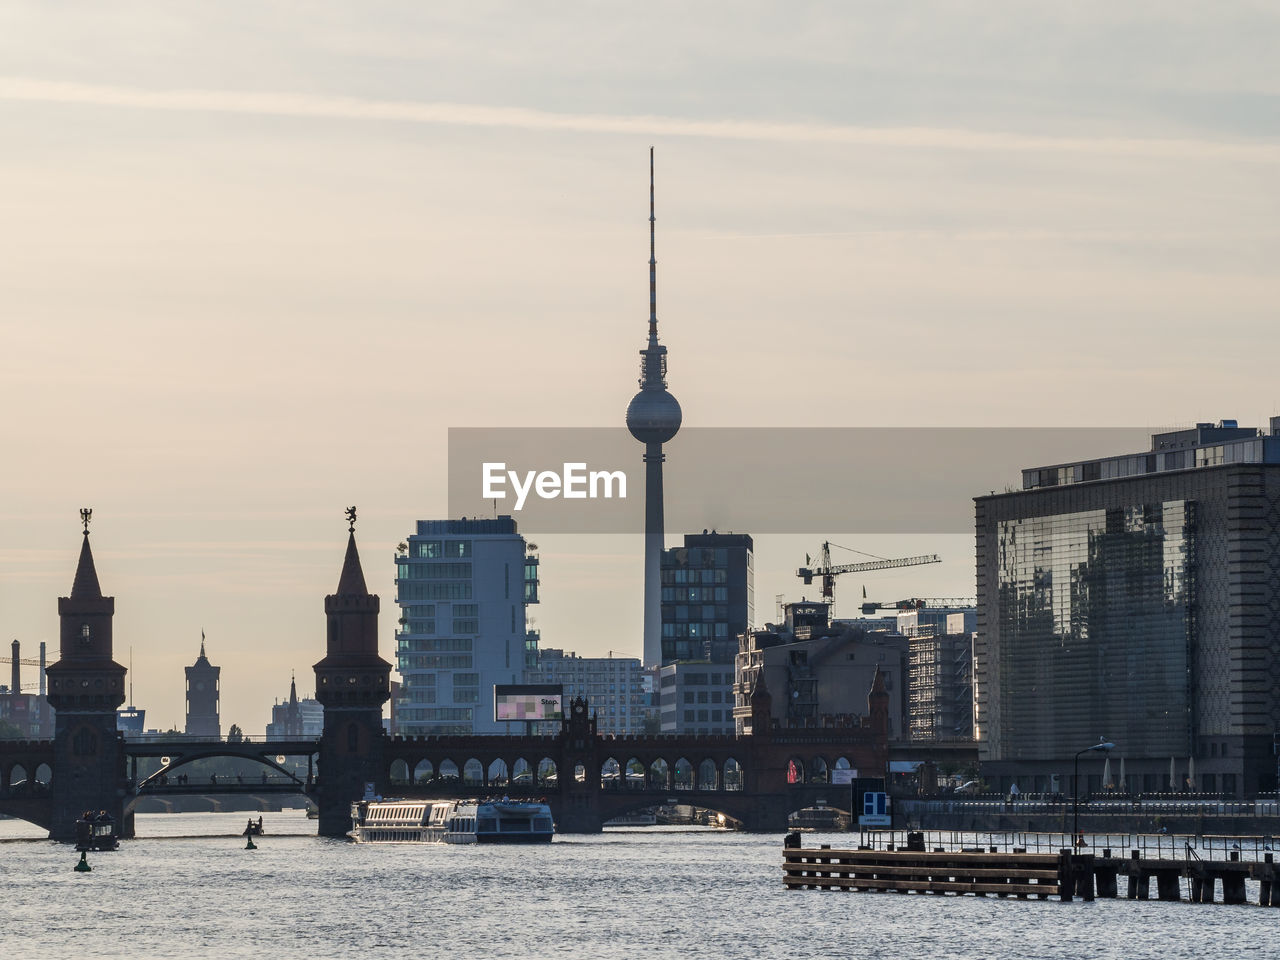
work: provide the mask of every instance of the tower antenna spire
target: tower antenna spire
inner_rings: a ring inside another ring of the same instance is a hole
[[[650,152],[650,244],[651,248],[649,265],[650,293],[649,345],[654,347],[657,343],[656,286],[655,202],[654,179],[654,149],[651,145]]]

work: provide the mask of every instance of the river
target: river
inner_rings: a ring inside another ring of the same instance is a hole
[[[72,872],[77,856],[70,846],[39,839],[40,830],[16,820],[0,820],[0,896],[4,960],[59,958],[418,958],[541,957],[634,958],[981,958],[985,960],[1036,958],[1196,958],[1276,957],[1280,908],[1120,900],[1072,903],[782,889],[780,836],[653,828],[610,831],[594,836],[560,836],[550,846],[361,845],[317,838],[301,811],[263,814],[266,834],[252,851],[244,849],[244,814],[153,814],[137,816],[138,837],[112,853],[90,854],[91,874]],[[804,846],[848,844],[848,835],[805,835]]]

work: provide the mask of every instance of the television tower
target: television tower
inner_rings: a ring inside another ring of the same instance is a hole
[[[660,665],[662,660],[660,556],[664,545],[664,523],[662,465],[665,459],[661,444],[673,439],[683,421],[680,405],[666,387],[666,347],[659,344],[657,333],[654,189],[654,155],[650,148],[650,195],[649,326],[647,346],[642,351],[640,390],[632,399],[626,411],[626,425],[633,437],[645,444],[644,461],[646,465],[645,506],[645,545],[643,643],[643,664],[647,667]]]

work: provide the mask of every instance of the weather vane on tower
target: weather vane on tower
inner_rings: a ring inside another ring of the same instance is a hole
[[[345,512],[346,519],[349,521],[349,532],[354,532],[354,527],[357,517],[357,507],[354,505],[347,508]]]
[[[88,535],[88,529],[92,516],[92,508],[80,508],[80,514],[84,528],[84,536]]]

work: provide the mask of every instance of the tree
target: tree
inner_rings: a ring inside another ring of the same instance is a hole
[[[227,742],[232,743],[239,743],[244,741],[244,737],[242,729],[238,724],[232,724],[229,729],[227,737]]]

